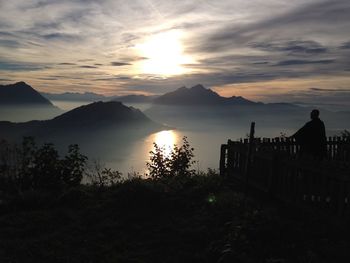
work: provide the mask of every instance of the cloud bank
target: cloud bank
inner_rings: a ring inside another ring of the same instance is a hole
[[[312,99],[307,94],[318,92],[326,101],[328,97],[339,97],[339,90],[349,91],[350,51],[350,2],[346,0],[297,0],[293,1],[259,0],[246,1],[240,0],[195,1],[155,0],[140,1],[102,0],[25,0],[0,1],[0,82],[5,83],[10,80],[24,80],[41,90],[51,92],[78,91],[91,91],[108,94],[147,93],[151,94],[167,92],[183,85],[189,86],[199,83],[214,88],[227,95],[245,95],[263,100],[285,99],[288,94],[304,94],[305,98]],[[192,57],[195,62],[182,65],[188,70],[184,74],[173,76],[162,76],[140,72],[136,66],[138,62],[148,59],[135,52],[135,47],[149,37],[170,30],[177,30],[183,33],[182,43],[185,54]],[[323,87],[327,92],[317,90],[310,84],[310,80],[319,83],[324,78],[333,79]],[[278,89],[268,85],[272,83],[284,83]],[[83,81],[92,85],[80,85]],[[297,87],[287,83],[298,83]]]

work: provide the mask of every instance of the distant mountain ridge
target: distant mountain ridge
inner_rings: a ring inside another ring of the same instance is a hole
[[[111,99],[114,101],[119,101],[125,103],[150,103],[154,101],[154,99],[158,98],[160,96],[155,96],[137,95],[126,95],[124,96],[116,96]]]
[[[196,85],[191,88],[182,87],[172,92],[167,93],[159,97],[154,100],[154,104],[165,105],[185,105],[189,106],[200,105],[254,105],[259,103],[248,100],[242,97],[238,97],[234,96],[229,98],[223,97],[218,94],[210,89],[207,89],[200,84]]]
[[[134,94],[119,96],[107,96],[100,94],[95,93],[93,92],[89,92],[81,93],[75,92],[53,93],[49,93],[41,92],[42,95],[48,99],[52,100],[61,101],[92,101],[90,102],[97,101],[119,101],[125,103],[151,103],[157,96],[136,95]]]
[[[0,106],[17,105],[26,106],[24,105],[29,105],[54,106],[48,99],[44,97],[38,92],[29,85],[24,82],[18,82],[14,84],[4,85],[0,85]]]
[[[76,92],[53,93],[49,93],[41,92],[42,95],[47,98],[51,100],[73,101],[93,101],[106,100],[109,98],[103,95],[91,92],[80,93]]]

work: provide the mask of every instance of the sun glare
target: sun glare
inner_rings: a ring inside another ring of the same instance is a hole
[[[182,34],[180,31],[173,30],[155,35],[146,40],[145,42],[135,46],[140,56],[146,58],[140,62],[139,67],[139,71],[144,74],[151,74],[165,76],[177,75],[185,73],[188,71],[184,66],[184,64],[192,63],[192,59],[184,54],[184,49],[183,44],[181,40]]]
[[[155,134],[155,136],[154,140],[157,145],[164,149],[164,152],[167,157],[169,157],[174,146],[175,143],[176,145],[176,136],[175,132],[171,130],[166,130],[168,131],[162,131]]]

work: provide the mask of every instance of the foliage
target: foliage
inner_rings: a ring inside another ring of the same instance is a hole
[[[183,144],[180,148],[176,145],[174,145],[174,148],[171,153],[170,163],[169,163],[172,174],[176,176],[189,176],[194,174],[194,170],[190,169],[192,167],[191,166],[196,162],[192,160],[194,156],[193,151],[195,150],[190,145],[187,139],[187,137],[183,137]]]
[[[85,174],[87,178],[88,182],[87,183],[93,186],[100,187],[112,186],[121,181],[122,175],[122,173],[118,171],[114,170],[110,168],[103,167],[100,162],[96,161],[94,161],[92,165],[89,169]]]
[[[340,133],[341,136],[343,137],[350,138],[350,131],[349,131],[345,129],[345,130]]]
[[[94,187],[84,186],[67,190],[63,195],[57,195],[58,202],[53,205],[39,204],[45,201],[45,193],[39,191],[26,193],[25,200],[31,205],[29,209],[18,208],[5,211],[3,204],[0,214],[0,262],[42,262],[107,262],[150,262],[154,263],[193,262],[267,262],[350,262],[348,250],[350,243],[349,229],[340,224],[332,227],[328,218],[312,211],[302,211],[286,206],[255,193],[250,198],[241,193],[242,185],[216,175],[203,174],[184,178],[170,177],[159,180],[143,179],[126,180],[116,185],[97,192]],[[180,188],[173,186],[180,179],[187,182]]]
[[[21,145],[12,144],[3,140],[0,145],[0,190],[5,192],[20,193],[27,190],[45,189],[49,190],[58,189],[64,186],[75,186],[80,184],[84,173],[87,157],[80,153],[78,145],[70,145],[67,154],[64,158],[60,158],[58,153],[53,144],[48,143],[44,144],[40,147],[36,145],[35,140],[31,137],[24,137]]]
[[[146,165],[149,171],[150,177],[153,178],[168,177],[171,175],[170,164],[170,159],[165,152],[165,148],[159,146],[155,143],[153,143],[154,147],[154,151],[150,151],[150,162],[147,162]]]
[[[195,150],[190,145],[186,137],[182,138],[183,143],[181,147],[174,145],[173,149],[171,150],[170,154],[166,154],[164,147],[161,147],[154,143],[154,150],[150,152],[150,161],[146,163],[151,178],[163,178],[175,176],[192,176],[195,172],[191,167],[196,162],[192,160],[194,156],[193,151]]]
[[[79,146],[76,144],[73,145],[69,145],[68,149],[68,153],[62,161],[62,178],[64,182],[65,183],[69,185],[79,185],[83,177],[83,173],[86,165],[87,157],[79,153]]]

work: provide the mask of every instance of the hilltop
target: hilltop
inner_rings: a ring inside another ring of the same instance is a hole
[[[98,131],[103,131],[109,129],[116,129],[125,130],[138,128],[141,129],[157,129],[161,126],[154,122],[145,115],[139,110],[132,107],[128,107],[119,102],[97,102],[79,107],[58,116],[50,120],[42,121],[33,121],[21,123],[0,122],[0,128],[2,137],[6,138],[8,137],[35,136],[50,136],[50,134],[55,134],[66,135],[72,132],[76,133],[82,136]]]
[[[0,106],[17,105],[29,106],[30,105],[50,106],[54,107],[52,103],[29,85],[22,81],[23,82],[18,82],[14,84],[4,85],[0,85]]]
[[[196,85],[191,88],[182,87],[172,92],[167,93],[159,97],[154,100],[154,104],[165,105],[252,105],[256,104],[256,103],[239,96],[239,97],[234,96],[229,98],[223,97],[218,94],[210,89],[206,88],[200,84]]]
[[[63,112],[57,107],[52,104],[51,101],[44,97],[37,91],[29,85],[23,81],[12,84],[6,85],[0,85],[0,120],[13,121],[19,122],[37,119],[41,120],[45,119],[49,119],[58,115]]]

